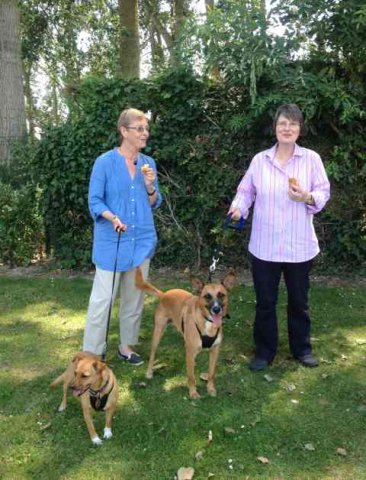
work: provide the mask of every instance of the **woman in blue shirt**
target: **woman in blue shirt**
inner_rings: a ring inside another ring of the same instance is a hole
[[[148,274],[150,261],[156,249],[157,239],[152,210],[160,206],[162,200],[158,185],[156,165],[152,158],[140,153],[140,149],[145,148],[149,135],[148,120],[143,112],[130,108],[122,112],[117,123],[117,127],[120,137],[120,146],[103,154],[96,159],[91,175],[89,187],[89,208],[94,221],[94,234],[92,259],[96,267],[96,271],[90,299],[84,337],[83,350],[102,355],[105,349],[106,332],[116,256],[118,250],[115,283],[113,294],[113,301],[120,283],[120,344],[117,352],[119,357],[134,365],[143,363],[142,359],[131,347],[137,344],[143,306],[144,293],[135,287],[135,267],[140,266],[146,279]],[[119,249],[117,249],[118,232],[121,232]]]

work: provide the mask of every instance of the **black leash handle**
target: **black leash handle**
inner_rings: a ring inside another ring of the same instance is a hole
[[[122,231],[120,229],[118,232],[118,236],[116,254],[114,267],[113,276],[112,286],[111,297],[109,307],[108,318],[106,332],[105,343],[104,350],[101,356],[102,360],[105,361],[106,359],[108,338],[111,315],[113,304],[113,297],[115,281],[117,265],[118,255],[119,248],[121,235]]]

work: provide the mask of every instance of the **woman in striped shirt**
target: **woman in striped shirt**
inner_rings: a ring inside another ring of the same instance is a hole
[[[330,196],[330,185],[320,156],[314,151],[299,146],[296,142],[304,130],[303,114],[296,104],[287,104],[279,107],[275,115],[274,126],[277,142],[273,147],[254,156],[248,169],[240,183],[229,211],[234,221],[242,217],[247,218],[250,208],[254,203],[252,228],[249,245],[251,256],[253,281],[256,295],[256,310],[254,330],[255,355],[249,366],[251,370],[257,371],[266,368],[273,360],[277,352],[278,332],[276,309],[280,279],[283,272],[288,296],[287,314],[290,351],[296,360],[308,367],[316,367],[319,363],[313,355],[310,340],[310,321],[308,304],[309,274],[314,257],[319,253],[319,247],[313,224],[313,215],[322,210]]]

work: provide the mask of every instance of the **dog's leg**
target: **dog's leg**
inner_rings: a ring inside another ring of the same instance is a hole
[[[207,382],[207,391],[209,395],[214,397],[217,394],[215,386],[215,379],[216,369],[219,353],[219,346],[214,346],[216,347],[211,348],[209,354],[209,369]]]
[[[61,412],[65,410],[67,406],[67,396],[69,384],[66,377],[66,372],[64,372],[51,383],[50,386],[52,388],[56,387],[58,385],[63,382],[63,398],[61,403],[59,407],[58,408],[58,412]]]
[[[106,420],[105,425],[103,438],[106,439],[110,439],[112,436],[112,420],[114,412],[116,408],[116,405],[114,405],[106,409]]]
[[[186,348],[186,358],[187,378],[189,391],[189,395],[191,399],[196,399],[200,398],[200,396],[196,389],[195,368],[195,358],[198,352],[190,348]]]
[[[92,408],[90,405],[89,395],[86,393],[81,396],[81,402],[83,413],[83,414],[87,427],[91,440],[94,445],[101,445],[102,441],[98,435],[95,429],[92,417]]]
[[[154,321],[154,328],[151,345],[151,349],[149,361],[148,366],[146,373],[146,378],[150,379],[153,378],[153,366],[154,364],[156,351],[157,349],[168,322],[168,317],[167,319],[163,308],[159,305],[156,311]]]

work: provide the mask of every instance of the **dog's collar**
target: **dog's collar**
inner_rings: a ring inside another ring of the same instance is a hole
[[[96,390],[95,390],[90,387],[89,390],[90,395],[94,397],[101,396],[100,394],[103,393],[107,386],[109,382],[109,378],[106,382],[100,389]]]

